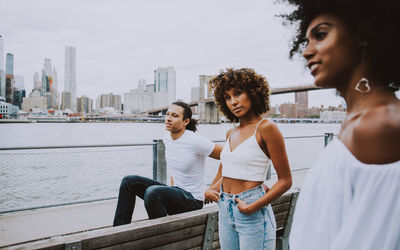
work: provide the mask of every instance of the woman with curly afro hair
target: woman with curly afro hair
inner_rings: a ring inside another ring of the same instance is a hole
[[[400,24],[400,0],[363,1],[359,0],[288,0],[295,7],[294,11],[284,16],[289,24],[298,25],[297,33],[292,45],[291,56],[298,52],[302,54],[314,79],[315,85],[325,88],[335,88],[344,99],[347,105],[347,114],[338,137],[333,140],[315,162],[303,184],[295,212],[290,238],[290,249],[361,249],[365,250],[382,249],[400,249],[400,223],[396,218],[400,218],[400,102],[394,92],[399,89],[400,77],[400,34],[399,30]]]
[[[253,69],[244,68],[239,70],[229,69],[222,72],[210,81],[210,86],[214,91],[215,100],[223,114],[232,122],[239,123],[226,133],[226,142],[220,156],[221,162],[219,171],[210,187],[205,193],[205,200],[218,202],[219,210],[219,238],[222,249],[247,249],[251,250],[262,249],[274,249],[276,224],[270,203],[279,197],[291,187],[292,179],[283,138],[277,126],[271,121],[262,118],[261,115],[269,110],[269,87],[265,78],[255,73]],[[272,162],[278,176],[278,181],[267,191],[262,184],[266,178],[268,170]]]

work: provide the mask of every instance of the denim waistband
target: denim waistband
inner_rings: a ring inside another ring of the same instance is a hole
[[[258,193],[263,192],[264,188],[263,188],[262,184],[259,185],[253,188],[242,192],[237,194],[231,194],[223,192],[222,183],[221,185],[220,198],[230,199],[234,199],[237,198],[242,199]]]

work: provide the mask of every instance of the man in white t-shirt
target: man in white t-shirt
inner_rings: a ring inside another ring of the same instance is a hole
[[[165,125],[167,132],[164,136],[163,140],[166,148],[166,154],[167,168],[171,175],[171,187],[157,181],[144,177],[135,175],[125,176],[121,183],[116,211],[113,226],[116,226],[130,223],[135,205],[136,196],[143,198],[146,210],[150,219],[162,217],[168,214],[174,214],[196,210],[203,208],[204,192],[207,189],[204,183],[205,159],[208,156],[218,160],[223,146],[212,143],[209,139],[195,133],[197,122],[192,118],[192,112],[188,104],[181,102],[174,102],[168,109],[165,119]]]

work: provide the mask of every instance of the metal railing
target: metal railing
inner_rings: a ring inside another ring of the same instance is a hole
[[[0,148],[0,164],[5,162],[4,158],[9,157],[8,173],[2,173],[7,170],[0,166],[0,210],[0,214],[19,211],[43,208],[115,199],[118,194],[117,186],[106,192],[102,192],[103,182],[115,183],[120,182],[121,177],[132,171],[132,164],[141,165],[141,169],[150,164],[150,155],[152,159],[152,178],[167,184],[167,168],[165,156],[165,147],[162,140],[153,140],[153,143],[127,144],[87,145],[47,146],[29,147],[6,147]],[[26,206],[14,201],[15,204],[6,204],[12,200],[21,200],[26,192],[24,185],[31,192],[35,183],[41,188],[32,194],[30,205]],[[325,147],[333,138],[333,133],[325,133],[325,135],[284,137],[285,140],[300,139],[323,138]],[[52,202],[52,189],[57,187],[61,187],[61,193],[70,191],[72,198],[65,200],[65,196]],[[92,170],[82,173],[82,166],[76,166],[76,170],[71,167],[79,164],[83,165],[88,164],[100,173]],[[94,182],[90,181],[89,185],[84,184],[88,182],[87,178],[96,175],[101,176],[100,181]],[[44,200],[48,200],[50,204],[37,204],[33,201],[42,195]],[[86,188],[90,198],[82,198],[78,193]],[[122,158],[124,163],[116,167],[114,163],[116,157]],[[101,197],[90,197],[96,188]],[[292,172],[305,171],[310,167],[293,169]],[[110,164],[114,166],[101,169],[98,166]],[[58,172],[51,177],[47,176],[49,171]],[[113,168],[119,169],[120,174],[114,174]],[[80,161],[81,154],[86,155],[84,161]],[[148,147],[152,147],[152,152],[149,156]],[[269,172],[267,179],[276,173]],[[151,172],[146,172],[147,177],[151,178]],[[220,140],[213,143],[222,143],[226,140]],[[2,208],[1,203],[5,204],[7,208]],[[39,161],[36,165],[32,162]],[[101,150],[92,151],[97,148]]]

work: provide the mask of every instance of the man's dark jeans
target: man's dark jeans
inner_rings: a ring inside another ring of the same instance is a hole
[[[117,206],[115,214],[113,226],[116,226],[131,223],[133,212],[135,205],[136,196],[142,198],[148,215],[150,219],[162,217],[168,214],[170,215],[201,209],[203,206],[203,202],[195,199],[191,193],[177,187],[172,187],[142,176],[132,175],[130,176],[125,176],[121,182]]]

